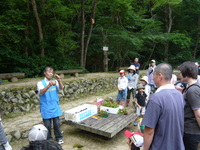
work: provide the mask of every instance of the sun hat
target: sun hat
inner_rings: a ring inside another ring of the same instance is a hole
[[[155,63],[156,61],[155,60],[151,60],[151,62]]]
[[[148,83],[148,77],[147,76],[143,76],[140,80],[142,80],[146,82],[148,85],[149,81]]]
[[[40,141],[48,139],[47,138],[48,130],[47,129],[44,125],[40,124],[33,126],[31,130],[29,132],[28,137],[30,142],[36,141]]]
[[[125,136],[131,139],[131,140],[136,147],[141,147],[143,145],[144,141],[143,136],[142,137],[141,133],[137,132],[131,132],[127,130],[124,132],[124,134]]]
[[[140,89],[144,89],[144,86],[142,84],[138,84],[137,89],[137,90]]]
[[[119,74],[120,73],[121,74],[126,72],[124,70],[120,70]]]
[[[135,67],[136,66],[132,65],[128,68],[128,70],[131,69],[135,71]]]

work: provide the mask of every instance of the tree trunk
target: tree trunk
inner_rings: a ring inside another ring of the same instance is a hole
[[[95,14],[96,7],[98,2],[98,0],[94,0],[93,2],[91,16],[91,20],[89,29],[87,37],[87,39],[84,50],[85,51],[84,54],[84,66],[86,66],[86,60],[87,56],[88,46],[90,41],[93,28],[94,24]]]
[[[165,11],[165,15],[166,19],[165,18],[166,22],[166,32],[169,33],[171,32],[173,20],[172,15],[172,11],[171,6],[172,5],[168,4],[168,12],[166,7]],[[169,48],[169,43],[167,40],[167,42],[164,47],[165,47],[165,53],[164,51],[165,57],[165,59],[164,60],[168,62],[168,58]]]
[[[28,16],[26,20],[26,25],[25,36],[25,40],[28,41],[29,33],[28,26],[29,28],[28,20]],[[29,52],[28,51],[28,46],[26,42],[24,50],[26,55],[27,57]],[[31,11],[30,10],[30,5],[29,0],[27,0],[27,12]]]
[[[43,35],[42,26],[37,10],[37,6],[35,0],[32,0],[33,11],[34,11],[35,16],[38,27],[39,40],[41,44],[43,41]],[[44,47],[41,45],[40,50],[41,48],[41,56],[44,57],[45,55]]]
[[[82,24],[81,40],[81,65],[84,69],[85,68],[84,61],[84,43],[85,29],[85,15],[84,8],[85,0],[81,0],[81,10]]]
[[[196,59],[196,55],[199,44],[199,39],[200,25],[200,17],[199,15],[197,24],[198,28],[197,37],[195,46],[194,50],[193,59],[195,60]]]

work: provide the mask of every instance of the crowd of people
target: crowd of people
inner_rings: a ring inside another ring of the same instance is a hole
[[[128,107],[130,103],[131,95],[133,99],[133,106],[136,110],[137,117],[142,117],[140,123],[145,126],[145,127],[142,133],[132,133],[138,135],[142,135],[144,141],[143,150],[197,150],[200,142],[200,68],[198,64],[190,61],[185,62],[179,66],[181,81],[177,81],[177,76],[173,72],[171,65],[166,63],[162,63],[156,66],[156,61],[152,59],[146,75],[145,75],[140,78],[139,70],[140,68],[139,59],[135,58],[133,63],[127,68],[128,72],[127,73],[123,70],[119,71],[120,76],[118,79],[118,89],[117,104],[121,104],[124,107]],[[43,125],[37,125],[32,128],[29,133],[29,145],[20,150],[63,150],[60,145],[64,143],[62,139],[62,133],[60,129],[60,122],[59,117],[63,114],[59,104],[58,91],[63,89],[64,87],[58,75],[54,75],[54,69],[51,67],[46,67],[44,70],[45,79],[37,83],[37,88],[40,99],[40,112],[43,119]],[[12,150],[12,149],[5,135],[2,124],[0,122],[0,146],[0,150]],[[130,139],[127,140],[131,150],[141,149],[135,145]],[[51,132],[52,123],[54,128],[55,142],[53,139]],[[51,78],[54,76],[55,79]]]
[[[134,103],[136,104],[136,113],[138,117],[142,117],[141,124],[145,126],[145,128],[142,133],[144,142],[143,146],[143,150],[198,150],[198,145],[200,142],[200,84],[198,80],[200,77],[200,68],[198,64],[190,61],[185,62],[179,66],[180,74],[180,81],[177,81],[177,76],[173,72],[172,66],[166,63],[162,63],[156,66],[156,61],[151,59],[150,66],[147,71],[147,75],[142,77],[140,81],[135,81],[137,86],[137,90],[136,94],[133,94]],[[135,145],[129,137],[127,144],[129,144],[131,150],[139,150],[140,148]],[[128,75],[130,71],[129,69],[135,67],[129,67],[127,75],[128,85],[131,81]],[[132,74],[137,74],[135,69],[130,72],[135,72]],[[130,101],[130,97],[127,96],[128,101]],[[118,86],[120,86],[120,82],[118,82]],[[129,91],[131,89],[128,87]],[[125,72],[121,70],[121,72]]]

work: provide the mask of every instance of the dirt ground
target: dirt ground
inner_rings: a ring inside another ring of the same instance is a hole
[[[126,138],[124,134],[122,133],[126,130],[129,130],[134,131],[138,129],[132,124],[128,126],[111,139],[106,138],[102,136],[98,135],[88,132],[78,129],[72,126],[70,126],[65,123],[61,125],[61,130],[64,131],[63,135],[63,139],[65,143],[62,146],[64,150],[76,150],[79,148],[73,148],[74,144],[79,144],[83,146],[82,149],[83,150],[128,150],[128,146],[126,143]],[[63,104],[62,105],[62,110],[65,111],[69,109],[85,103],[85,102],[94,100],[101,97],[103,98],[117,95],[117,90],[112,92],[99,94],[78,99],[74,101]],[[11,142],[11,144],[13,148],[13,150],[19,150],[24,146],[28,145],[28,139],[23,139],[17,141]],[[129,113],[134,111],[134,110],[132,106],[134,105],[130,104],[128,108]]]

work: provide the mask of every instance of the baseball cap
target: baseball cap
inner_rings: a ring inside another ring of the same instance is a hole
[[[120,73],[125,73],[125,71],[124,70],[120,70],[121,71],[118,73],[122,74]]]
[[[151,62],[155,63],[156,61],[155,60],[151,60]]]
[[[124,132],[125,136],[126,136],[132,140],[133,144],[137,147],[141,147],[143,145],[144,141],[143,137],[142,137],[141,133],[137,132],[131,132],[127,130]]]
[[[36,141],[40,141],[48,139],[47,138],[48,130],[47,129],[44,125],[40,124],[33,126],[31,130],[30,129],[28,137],[30,142]]]

